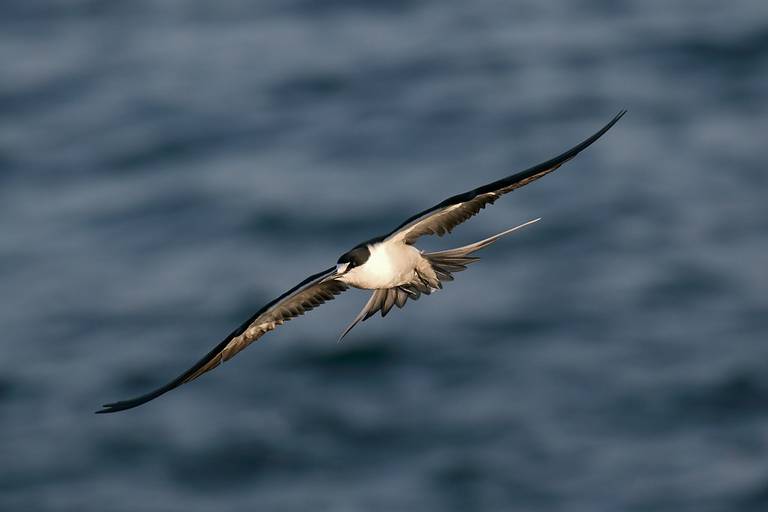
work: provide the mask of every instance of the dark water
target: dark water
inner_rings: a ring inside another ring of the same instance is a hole
[[[5,1],[0,6],[0,509],[11,511],[360,511],[768,511],[768,136],[768,3],[764,1],[476,1]],[[103,417],[91,414],[101,403],[145,392],[186,368],[254,310],[309,274],[327,267],[356,242],[388,231],[407,216],[447,197],[550,157],[590,134],[623,107],[631,111],[604,139],[555,174],[510,196],[429,248],[459,246],[539,215],[544,221],[484,251],[484,259],[442,292],[357,328],[341,346],[334,339],[367,297],[356,290],[269,335],[218,371],[137,410]]]

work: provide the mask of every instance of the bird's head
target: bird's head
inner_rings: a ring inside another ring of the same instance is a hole
[[[368,259],[370,255],[370,251],[366,244],[361,246],[358,246],[344,254],[338,259],[336,269],[336,276],[343,275],[351,270],[364,264]]]

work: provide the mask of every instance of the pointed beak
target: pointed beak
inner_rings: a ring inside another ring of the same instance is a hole
[[[349,263],[340,263],[342,264],[337,264],[335,273],[330,274],[321,281],[326,282],[337,278],[341,276],[346,273],[349,265]]]

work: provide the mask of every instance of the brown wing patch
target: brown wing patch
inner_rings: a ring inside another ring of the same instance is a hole
[[[265,334],[292,319],[301,315],[330,300],[348,288],[347,284],[334,280],[314,284],[290,296],[274,305],[253,321],[239,336],[233,337],[227,345],[207,363],[196,371],[185,378],[184,383],[191,381],[218,366],[223,362],[228,360]]]
[[[233,332],[192,367],[172,381],[163,386],[143,395],[127,400],[105,404],[97,413],[110,413],[136,407],[156,398],[181,385],[186,383],[215,368],[270,331],[289,320],[306,312],[323,303],[332,299],[347,288],[346,284],[334,280],[324,281],[335,268],[331,268],[311,276],[266,306]]]
[[[421,236],[430,235],[442,236],[451,232],[453,228],[467,220],[478,213],[489,204],[493,204],[499,195],[495,193],[488,193],[477,196],[468,201],[447,207],[436,212],[418,221],[404,231],[402,236],[405,243],[412,244]]]
[[[471,218],[487,206],[493,204],[499,197],[536,180],[558,169],[564,162],[562,162],[529,177],[495,191],[484,193],[464,202],[446,207],[431,214],[414,223],[410,228],[406,228],[403,233],[403,240],[408,244],[412,244],[420,237],[426,235],[433,235],[442,236],[449,233],[458,225]]]
[[[440,236],[450,232],[454,227],[475,215],[488,204],[492,204],[498,197],[530,183],[554,171],[573,158],[604,135],[627,111],[622,111],[601,129],[579,144],[557,156],[523,171],[516,173],[470,191],[453,196],[430,208],[409,218],[387,235],[386,239],[401,240],[411,245],[420,236],[434,234]]]

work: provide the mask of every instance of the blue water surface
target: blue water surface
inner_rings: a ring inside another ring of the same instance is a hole
[[[5,0],[0,5],[0,505],[2,511],[463,511],[768,511],[768,3],[763,0],[410,1],[230,0],[43,1]],[[182,372],[267,301],[322,268],[359,241],[387,232],[408,216],[443,199],[552,157],[590,135],[623,107],[630,113],[598,143],[554,174],[506,197],[446,238],[426,241],[424,249],[461,246],[540,215],[544,220],[483,251],[483,258],[442,291],[355,329],[342,345],[334,341],[368,296],[356,290],[280,328],[216,371],[138,409],[114,415],[92,415],[100,404],[146,392]]]

